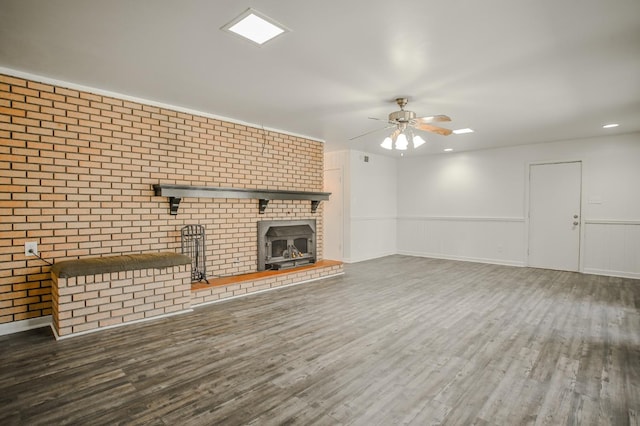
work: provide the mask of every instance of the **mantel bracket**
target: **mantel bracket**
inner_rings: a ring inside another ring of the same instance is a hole
[[[169,197],[170,213],[172,215],[177,215],[178,213],[179,205],[181,201],[181,198],[177,197]]]
[[[259,214],[264,214],[266,209],[269,202],[269,200],[267,199],[259,199]]]
[[[322,200],[311,200],[311,211],[312,213],[316,213],[316,211],[319,205]]]

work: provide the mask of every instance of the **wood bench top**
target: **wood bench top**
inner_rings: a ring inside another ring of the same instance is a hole
[[[51,273],[59,277],[64,278],[133,270],[150,269],[161,269],[175,266],[191,264],[191,258],[185,255],[171,252],[160,252],[158,253],[152,253],[132,254],[113,256],[89,258],[62,261],[54,264],[51,269]]]

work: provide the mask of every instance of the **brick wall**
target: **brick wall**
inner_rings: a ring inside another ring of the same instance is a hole
[[[322,259],[322,203],[316,214],[310,213],[310,201],[271,201],[264,216],[258,213],[257,200],[183,198],[177,216],[170,216],[167,198],[153,196],[152,184],[160,183],[288,190],[323,191],[323,146],[320,142],[158,107],[8,76],[0,74],[0,324],[51,314],[51,293],[48,266],[38,259],[24,256],[24,241],[36,241],[41,255],[50,261],[116,254],[162,251],[180,251],[180,228],[187,224],[203,224],[207,234],[207,273],[212,276],[225,276],[256,271],[256,221],[315,218],[317,222],[318,257]]]

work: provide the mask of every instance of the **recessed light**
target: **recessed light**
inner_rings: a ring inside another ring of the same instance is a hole
[[[462,129],[453,130],[453,133],[456,134],[461,134],[472,133],[475,131],[469,128],[464,128]]]
[[[450,152],[454,150],[451,148],[447,148],[443,150],[446,152]]]
[[[290,30],[274,20],[259,12],[253,9],[249,8],[239,16],[221,28],[223,30],[228,31],[247,39],[261,46],[268,41]]]
[[[614,128],[619,126],[619,124],[615,123],[610,123],[612,124],[608,124],[601,126],[606,129],[609,128]]]

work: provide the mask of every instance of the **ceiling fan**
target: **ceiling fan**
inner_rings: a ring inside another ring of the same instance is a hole
[[[392,134],[385,138],[380,147],[387,149],[393,149],[395,141],[395,148],[399,150],[406,150],[408,146],[408,141],[406,133],[408,128],[421,130],[446,136],[453,132],[449,129],[433,125],[432,123],[452,121],[447,115],[438,115],[422,117],[417,117],[415,112],[404,109],[408,102],[408,98],[396,98],[395,100],[401,110],[390,113],[388,117],[388,121],[389,125],[383,128],[374,130],[349,139],[353,140],[369,134],[377,132],[386,129],[397,128]],[[419,135],[414,135],[413,130],[409,129],[410,135],[415,149],[425,143],[424,139]]]

